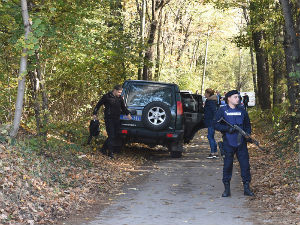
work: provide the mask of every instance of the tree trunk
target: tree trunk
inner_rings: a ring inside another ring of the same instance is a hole
[[[207,35],[206,46],[205,53],[204,64],[203,69],[203,73],[201,83],[201,95],[204,95],[204,84],[206,71],[207,61],[208,50],[209,42],[209,31],[208,29]]]
[[[24,97],[26,79],[27,69],[27,62],[28,58],[27,49],[26,47],[23,47],[22,53],[20,61],[19,79],[18,84],[17,98],[16,102],[14,119],[13,123],[13,127],[9,135],[13,138],[15,138],[18,132],[20,124],[22,114]],[[29,33],[30,35],[31,30],[31,26],[29,21],[29,17],[27,5],[27,1],[25,0],[21,0],[21,5],[23,22],[24,26],[25,34],[25,40],[27,40]]]
[[[238,70],[236,74],[236,79],[237,77],[236,84],[236,90],[241,91],[241,85],[242,87],[241,80],[241,73],[242,59],[241,52],[241,48],[239,48],[239,61]]]
[[[149,36],[147,44],[148,44],[148,48],[145,54],[144,60],[143,73],[143,80],[152,80],[152,70],[154,46],[153,45],[155,37],[156,30],[157,28],[156,1],[157,0],[152,0],[152,20],[150,25],[150,29]]]
[[[287,42],[287,46],[290,48],[291,48],[293,67],[294,65],[294,72],[299,72],[300,74],[300,50],[299,43],[297,39],[296,32],[294,25],[292,12],[291,7],[289,0],[280,0],[281,5],[282,7],[282,11],[284,16],[286,33]]]
[[[270,82],[269,75],[268,62],[268,58],[264,48],[261,45],[262,38],[263,36],[261,31],[256,31],[252,33],[256,55],[257,67],[257,79],[258,97],[260,106],[262,110],[264,110],[271,109],[270,90]]]
[[[283,91],[282,85],[281,82],[283,78],[284,71],[283,68],[284,62],[284,58],[280,50],[279,51],[275,51],[272,55],[272,59],[273,79],[273,107],[282,103]],[[279,46],[279,39],[281,34],[280,30],[281,32],[282,27],[277,24],[275,24],[274,37],[274,46]]]
[[[188,39],[190,35],[189,30],[193,17],[190,17],[189,20],[187,27],[185,29],[185,37],[184,42],[179,51],[177,61],[181,61],[180,60],[185,49],[188,41]]]
[[[141,49],[139,55],[139,57],[141,61],[139,64],[138,69],[138,80],[141,80],[142,78],[143,67],[144,53],[144,44],[145,34],[146,16],[146,0],[142,0],[141,7],[139,6],[139,2],[140,1],[136,0],[137,8],[138,12],[140,16],[140,45]]]
[[[154,44],[155,36],[157,28],[158,23],[157,20],[157,12],[162,8],[168,3],[171,1],[169,0],[152,0],[152,17],[150,26],[150,30],[147,45],[148,49],[146,51],[144,59],[143,74],[143,80],[152,80],[152,72],[153,62]]]
[[[35,114],[36,124],[36,129],[37,135],[40,135],[40,128],[41,124],[40,119],[40,106],[38,98],[39,80],[36,76],[36,75],[34,71],[30,71],[28,72],[31,84],[31,92],[34,110]]]
[[[196,60],[196,54],[197,54],[200,42],[200,39],[199,39],[195,41],[193,48],[193,49],[190,65],[190,69],[191,71],[193,67],[195,63],[194,63]]]
[[[35,54],[37,65],[36,71],[37,77],[37,78],[40,82],[39,81],[39,85],[40,83],[38,91],[39,92],[41,93],[42,101],[42,109],[43,121],[40,125],[40,135],[44,136],[46,141],[46,139],[48,131],[47,127],[48,121],[48,114],[49,116],[48,107],[48,100],[47,93],[45,85],[45,80],[44,76],[45,72],[46,71],[42,72],[40,61],[39,53],[36,51],[35,50]]]
[[[273,77],[273,106],[280,105],[282,102],[282,98],[283,96],[281,84],[280,84],[282,80],[284,72],[283,69],[283,58],[281,55],[277,56],[274,55],[272,58]]]
[[[162,19],[163,9],[161,8],[159,16],[159,23],[157,39],[157,53],[155,69],[155,80],[158,81],[159,79],[160,73],[161,57],[161,53],[160,49],[161,41],[162,23]]]
[[[288,44],[288,36],[286,32],[284,32],[284,45],[285,59],[286,71],[285,75],[287,80],[288,92],[288,97],[290,104],[291,107],[290,107],[293,112],[294,108],[294,107],[296,103],[296,89],[297,89],[295,85],[296,83],[296,79],[293,77],[289,76],[290,72],[291,74],[293,70],[292,54],[292,50]]]
[[[285,22],[285,42],[286,48],[287,55],[286,53],[286,58],[288,65],[292,70],[287,72],[289,77],[292,77],[292,79],[288,78],[290,82],[292,90],[290,98],[291,107],[292,111],[296,113],[296,116],[292,118],[292,125],[298,124],[300,120],[300,104],[299,100],[300,96],[300,85],[299,87],[300,79],[300,51],[299,40],[297,39],[296,30],[294,24],[291,3],[287,0],[280,0],[281,5],[284,18]],[[300,12],[295,12],[298,13]]]
[[[251,66],[252,76],[253,84],[255,95],[256,96],[258,95],[257,86],[257,77],[255,69],[254,58],[253,49],[251,45],[250,50],[251,62]]]

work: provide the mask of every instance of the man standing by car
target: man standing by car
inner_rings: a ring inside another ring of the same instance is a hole
[[[248,109],[249,97],[246,92],[243,97],[243,103],[246,111]]]
[[[218,158],[217,148],[217,144],[214,137],[215,133],[215,130],[213,126],[213,120],[215,116],[217,109],[217,95],[214,95],[214,91],[210,88],[209,88],[205,90],[205,97],[206,99],[204,109],[204,123],[207,128],[208,128],[208,133],[207,137],[210,145],[210,153],[208,157],[207,158],[209,159]]]
[[[235,129],[224,123],[220,122],[221,117],[233,125],[237,125],[250,135],[251,133],[251,126],[249,117],[247,112],[243,108],[239,106],[239,93],[237,90],[233,90],[226,93],[225,98],[227,105],[219,109],[217,113],[214,121],[214,125],[215,129],[223,133],[223,149],[225,154],[223,170],[223,181],[225,189],[221,197],[228,197],[231,195],[230,190],[230,183],[232,175],[233,164],[234,154],[236,154],[239,161],[240,166],[241,170],[241,175],[244,186],[244,195],[249,196],[254,196],[253,192],[250,189],[251,176],[250,171],[249,156],[247,146],[247,139],[240,135]]]
[[[119,140],[120,122],[120,118],[121,112],[125,113],[128,117],[128,119],[132,119],[129,111],[126,107],[123,99],[121,95],[122,91],[122,86],[120,85],[116,85],[113,89],[113,90],[102,96],[102,97],[97,104],[93,112],[93,116],[95,120],[97,117],[97,113],[100,107],[103,105],[105,106],[104,114],[105,122],[106,129],[108,137],[105,142],[101,150],[102,153],[106,154],[107,149],[108,150],[109,158],[113,158],[114,147]]]

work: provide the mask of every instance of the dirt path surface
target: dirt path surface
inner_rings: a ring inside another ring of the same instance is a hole
[[[188,145],[184,156],[180,159],[172,159],[165,154],[156,155],[153,167],[146,176],[141,174],[141,179],[137,179],[137,182],[131,184],[124,187],[123,192],[118,193],[115,198],[111,199],[111,204],[103,208],[91,219],[86,218],[87,222],[82,219],[63,223],[69,225],[81,224],[92,225],[154,225],[158,224],[163,225],[201,224],[206,225],[248,225],[255,224],[251,218],[252,213],[246,206],[247,197],[243,196],[241,180],[240,175],[235,167],[232,183],[232,197],[228,198],[222,198],[223,187],[221,179],[222,177],[222,159],[205,159],[209,152],[208,144],[204,135],[196,137],[192,144]]]

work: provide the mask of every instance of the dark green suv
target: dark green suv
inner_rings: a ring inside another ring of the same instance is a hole
[[[125,143],[143,143],[152,147],[156,145],[160,145],[167,146],[171,156],[177,158],[182,156],[183,148],[183,143],[188,143],[199,129],[203,128],[203,107],[201,95],[193,95],[187,92],[180,92],[179,88],[176,84],[134,80],[129,80],[124,82],[122,95],[126,104],[132,115],[132,120],[128,120],[125,115],[121,115],[121,134]]]

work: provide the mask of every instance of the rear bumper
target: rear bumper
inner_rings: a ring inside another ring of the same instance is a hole
[[[121,127],[121,136],[126,142],[137,143],[151,144],[160,145],[167,145],[171,143],[178,142],[182,140],[183,140],[184,130],[178,130],[158,131],[147,130],[143,128]]]

